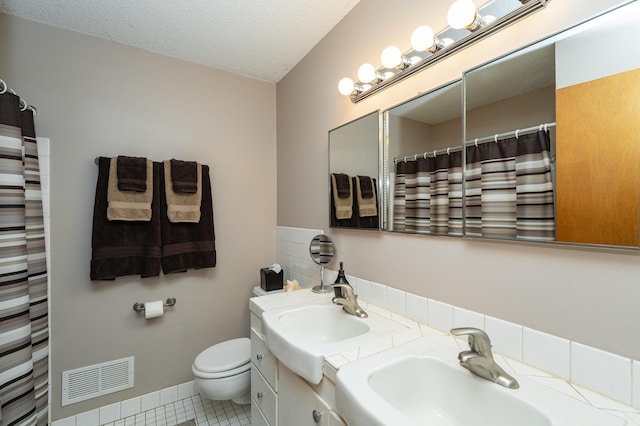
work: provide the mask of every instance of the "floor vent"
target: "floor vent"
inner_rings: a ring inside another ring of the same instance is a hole
[[[64,371],[62,374],[62,406],[69,405],[78,402],[115,392],[125,389],[130,388],[134,386],[134,357],[120,359],[73,370]]]

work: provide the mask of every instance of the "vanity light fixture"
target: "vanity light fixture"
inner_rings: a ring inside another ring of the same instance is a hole
[[[449,8],[447,18],[450,25],[436,34],[430,26],[423,25],[414,30],[410,38],[411,48],[403,54],[397,46],[389,46],[383,50],[381,57],[382,66],[377,69],[369,63],[361,65],[357,73],[358,81],[354,82],[351,78],[345,77],[338,83],[338,89],[341,94],[349,97],[354,104],[358,102],[460,50],[546,6],[552,0],[489,0],[482,6],[477,9],[473,0],[455,0]]]

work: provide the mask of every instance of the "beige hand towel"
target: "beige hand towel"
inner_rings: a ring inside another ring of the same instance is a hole
[[[202,166],[199,162],[197,165],[197,188],[195,193],[177,193],[173,190],[171,170],[171,160],[164,160],[165,182],[165,188],[167,204],[167,216],[170,222],[175,223],[187,222],[190,223],[199,223],[201,214],[202,184]]]
[[[342,199],[339,195],[338,186],[335,174],[331,173],[332,185],[332,190],[335,208],[335,214],[337,219],[351,219],[353,212],[352,206],[353,202],[353,187],[351,177],[347,177],[348,180],[349,196]]]
[[[152,210],[151,206],[153,199],[153,164],[151,160],[147,159],[146,192],[121,191],[118,189],[117,168],[117,157],[110,158],[110,163],[107,192],[107,219],[110,221],[118,220],[125,221],[150,221],[152,216]]]
[[[377,216],[377,199],[376,194],[374,189],[373,192],[373,196],[369,198],[363,198],[362,193],[362,188],[361,179],[370,179],[370,184],[369,186],[373,188],[373,183],[372,178],[365,176],[356,176],[356,189],[357,199],[359,211],[359,217],[366,217]]]

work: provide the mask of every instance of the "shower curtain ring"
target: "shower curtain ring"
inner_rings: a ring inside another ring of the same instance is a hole
[[[515,138],[518,139],[518,134],[519,130],[518,128],[515,132]]]
[[[478,145],[478,138],[475,138],[475,146],[477,149]]]
[[[5,94],[8,88],[7,84],[2,80],[0,78],[0,86],[3,88],[0,90],[0,94]]]
[[[27,109],[28,105],[26,101],[23,99],[21,97],[19,103],[20,107],[20,111],[25,111]]]
[[[427,153],[426,151],[423,155],[423,157],[426,161],[427,157]]]
[[[495,143],[499,142],[498,141],[498,134],[495,134],[494,139]]]
[[[414,161],[417,161],[417,154],[415,154],[414,157]]]
[[[407,162],[407,158],[405,155],[404,160],[405,164]]]
[[[450,147],[448,147],[446,153],[447,151],[447,155],[450,155]]]
[[[437,150],[435,150],[433,151],[434,159],[437,155]]]

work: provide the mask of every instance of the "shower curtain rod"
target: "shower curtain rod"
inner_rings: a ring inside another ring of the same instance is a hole
[[[0,80],[0,95],[1,95],[7,92],[7,91],[19,97],[20,101],[20,111],[24,111],[28,108],[32,110],[34,115],[37,115],[37,109],[35,106],[31,105],[28,104],[25,99],[16,94],[14,90],[9,88],[7,84],[1,79]]]
[[[511,136],[518,136],[522,134],[528,134],[536,131],[548,129],[550,127],[555,127],[556,122],[549,122],[534,126],[502,133],[466,141],[464,145],[465,147],[479,143],[484,143],[492,141],[496,141]],[[417,154],[400,157],[394,157],[393,162],[396,163],[399,161],[416,160],[420,157],[427,158],[442,154],[459,151],[461,150],[461,146],[457,146]]]

